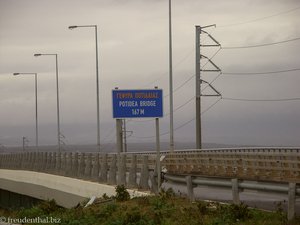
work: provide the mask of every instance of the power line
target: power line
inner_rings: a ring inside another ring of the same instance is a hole
[[[184,86],[196,76],[194,74],[191,76],[180,85],[173,90],[173,94],[174,93],[180,89]],[[168,94],[163,97],[165,98],[169,96],[170,95]]]
[[[105,141],[114,133],[115,129],[114,126],[113,128],[109,130],[103,139],[101,140],[102,142]]]
[[[294,69],[280,70],[276,71],[272,71],[258,72],[224,72],[221,74],[228,75],[265,75],[270,74],[285,73],[289,72],[298,71],[300,70],[300,68],[296,68]]]
[[[203,111],[201,112],[202,116],[204,114],[217,104],[222,98],[223,97],[221,97],[217,99],[213,104]]]
[[[240,101],[261,102],[272,102],[289,101],[299,101],[300,99],[300,98],[293,98],[277,99],[255,99],[239,98],[234,98],[226,97],[222,97],[223,100]]]
[[[173,69],[177,68],[177,67],[187,59],[189,58],[193,50],[193,49],[190,51],[182,58],[173,66]],[[155,83],[163,78],[165,78],[163,77],[169,73],[170,72],[167,72],[163,73],[159,76],[160,77],[150,82],[143,86],[144,87],[145,87],[155,84]]]
[[[180,85],[173,90],[173,94],[174,93],[180,89],[184,86],[195,77],[195,74],[194,74],[191,76]],[[207,61],[201,68],[202,69],[206,68],[205,67],[210,61],[211,60],[218,54],[221,49],[220,47]],[[168,94],[163,97],[167,97],[169,96]]]
[[[267,19],[278,16],[284,14],[290,13],[299,9],[300,9],[300,6],[298,7],[284,11],[274,14],[268,16],[260,17],[256,19],[246,21],[242,22],[235,23],[224,25],[218,26],[218,28],[224,28],[234,26],[246,24],[255,22]]]
[[[174,129],[174,131],[179,129],[185,126],[190,123],[196,119],[194,116],[193,118],[180,125]],[[201,113],[201,114],[205,114],[208,111],[219,102],[222,98],[220,98],[215,102],[202,112]],[[154,136],[132,136],[130,137],[141,139],[148,139],[156,137]],[[163,133],[161,133],[160,136],[163,136],[169,134],[169,131]]]
[[[208,83],[206,87],[205,87],[201,90],[202,92],[209,87],[211,86],[209,85],[211,85],[224,73],[220,72],[210,83]]]
[[[250,48],[261,47],[273,45],[285,43],[295,41],[300,40],[300,37],[298,37],[296,38],[290,39],[276,42],[261,44],[254,45],[244,46],[237,46],[221,47],[221,48],[226,50],[227,49],[239,49]]]

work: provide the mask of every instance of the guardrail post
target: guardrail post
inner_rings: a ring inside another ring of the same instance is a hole
[[[100,171],[99,182],[107,183],[105,182],[107,182],[108,170],[107,155],[108,154],[102,154],[100,167]]]
[[[8,159],[9,165],[9,169],[14,169],[13,155],[14,154],[10,154]]]
[[[43,152],[42,160],[42,164],[41,168],[42,172],[45,172],[47,167],[47,160],[48,162],[47,158],[48,156],[47,152]],[[22,160],[24,160],[24,156],[23,154]]]
[[[94,154],[94,161],[92,167],[92,180],[94,181],[98,181],[99,179],[99,153],[95,153],[97,154]]]
[[[73,158],[73,154],[70,155],[72,164],[70,173],[71,175],[72,176],[76,178],[79,176],[79,156],[78,152],[75,152],[75,153]]]
[[[124,154],[118,154],[118,170],[117,181],[117,185],[125,185],[126,183],[126,157],[125,159],[126,155]]]
[[[37,151],[36,156],[35,171],[40,172],[41,170],[41,156],[42,156],[40,152],[38,152]]]
[[[84,177],[85,165],[85,153],[82,153],[81,151],[80,156],[79,163],[78,172],[78,176],[79,178],[83,178]]]
[[[288,201],[288,220],[290,220],[294,219],[295,215],[295,210],[296,194],[296,183],[289,183]]]
[[[37,154],[38,153],[34,152],[32,154],[32,161],[31,170],[33,171],[37,171],[36,168],[36,164],[38,163],[38,159]]]
[[[187,189],[188,199],[189,197],[190,201],[195,201],[194,193],[193,189],[192,178],[191,176],[186,176],[185,179],[186,179]]]
[[[44,172],[49,173],[51,169],[52,156],[52,153],[50,152],[48,152],[47,157],[47,164],[46,171]]]
[[[8,169],[12,169],[13,164],[12,161],[12,154],[9,154],[8,157],[8,161],[7,159],[8,163]]]
[[[10,154],[8,156],[8,163],[9,169],[13,169],[13,159],[12,161],[13,157],[12,156],[14,155]]]
[[[22,161],[20,160],[22,160],[21,155],[20,153],[16,154],[18,155],[18,163],[17,167],[18,165],[18,170],[21,170],[21,165]]]
[[[18,162],[18,154],[16,153],[14,154],[13,155],[13,169],[19,169],[17,168]]]
[[[69,152],[69,154],[68,152],[66,158],[67,162],[65,172],[65,176],[71,176],[69,177],[75,176],[74,174],[78,172],[76,171],[78,170],[74,171],[73,162],[75,160],[72,160],[72,153]]]
[[[149,172],[148,161],[148,157],[149,156],[145,155],[143,157],[142,165],[143,163],[142,168],[141,175],[140,179],[139,188],[144,189],[148,189],[149,187],[148,181],[149,179]]]
[[[31,157],[30,164],[30,170],[32,171],[36,170],[35,169],[36,156],[35,152],[31,152],[31,156],[30,159]]]
[[[5,155],[0,155],[0,160],[1,168],[4,169],[5,169]]]
[[[30,166],[30,152],[27,152],[26,155],[26,170],[29,170]],[[10,165],[9,160],[9,154],[8,157],[8,167]]]
[[[14,169],[18,169],[18,160],[19,162],[18,158],[18,154],[16,154],[18,153],[14,154]]]
[[[132,188],[136,188],[137,186],[136,177],[137,179],[137,156],[134,154],[132,154],[131,165],[129,173],[128,187]]]
[[[56,156],[57,156],[56,152],[54,152],[52,153],[51,168],[51,172],[49,173],[55,173],[56,163]]]
[[[27,170],[28,155],[28,152],[24,152],[23,157],[23,161],[22,168],[23,170]],[[8,166],[7,159],[8,156],[6,154],[6,166]]]
[[[239,191],[238,183],[238,179],[234,178],[235,179],[231,179],[232,185],[232,190],[233,204],[237,204],[236,205],[240,204]]]
[[[40,155],[38,152],[33,153],[35,154],[34,161],[33,170],[38,172],[39,170]]]
[[[15,154],[12,154],[10,159],[11,161],[11,167],[12,169],[16,169],[15,166]]]
[[[110,166],[109,173],[108,184],[110,184],[115,185],[116,183],[116,155],[114,155],[116,154],[112,155],[111,165]]]
[[[87,155],[87,159],[84,172],[84,177],[88,179],[92,178],[91,177],[92,165],[92,153],[88,153]]]
[[[59,172],[60,175],[64,175],[64,173],[67,169],[67,158],[66,154],[68,154],[64,152],[63,154],[62,152],[62,157],[61,164]]]
[[[10,169],[14,169],[14,154],[10,154],[9,159]]]
[[[58,152],[60,153],[57,153],[56,158],[55,173],[58,174],[60,173],[61,163],[61,159],[62,153]]]

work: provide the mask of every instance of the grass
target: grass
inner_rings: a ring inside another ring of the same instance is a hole
[[[81,206],[71,209],[65,209],[57,206],[54,201],[47,201],[29,209],[22,209],[18,211],[0,211],[0,216],[4,216],[14,218],[33,218],[37,217],[44,218],[50,217],[55,218],[60,218],[60,225],[207,225],[295,225],[300,224],[300,218],[287,222],[285,213],[280,210],[273,212],[267,212],[256,209],[251,209],[247,206],[243,204],[239,205],[228,205],[216,203],[210,203],[198,201],[192,203],[186,199],[177,197],[170,191],[162,192],[157,196],[140,197],[129,200],[124,187],[119,187],[118,192],[113,201],[95,204],[85,208]],[[43,223],[46,224],[54,224],[52,223]]]

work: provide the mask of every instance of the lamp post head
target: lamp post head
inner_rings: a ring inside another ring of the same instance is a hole
[[[14,76],[19,75],[21,74],[19,73],[13,73]]]
[[[68,28],[72,30],[73,29],[77,28],[79,26],[69,26]]]
[[[41,56],[43,54],[34,54],[35,57]]]

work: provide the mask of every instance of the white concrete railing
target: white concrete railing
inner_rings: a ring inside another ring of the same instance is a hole
[[[153,189],[154,192],[158,189],[153,174],[155,166],[154,156],[130,154],[110,154],[88,153],[77,153],[35,152],[0,154],[0,169],[24,170],[40,172],[76,178],[114,185],[119,185],[123,184],[131,188],[137,188],[145,190]]]
[[[202,176],[221,177],[268,181],[289,182],[300,182],[300,148],[257,148],[253,149],[247,148],[242,149],[220,149],[196,151],[197,150],[183,151],[179,151],[167,154],[163,163],[169,174],[185,174]]]
[[[173,152],[162,151],[161,154],[165,156],[161,164],[166,170],[167,174],[177,174],[235,178],[244,179],[278,181],[289,182],[287,181],[300,182],[300,148],[276,148],[225,148],[224,149],[180,150]],[[128,183],[132,186],[140,186],[147,189],[150,186],[146,184],[146,177],[142,182],[136,183],[136,173],[141,173],[142,175],[149,176],[149,170],[154,171],[156,167],[156,152],[137,152],[131,153],[113,154],[66,152],[61,153],[51,152],[28,152],[24,153],[0,154],[0,168],[9,169],[16,169],[27,170],[57,174],[73,177],[77,177],[112,184],[118,183],[126,184],[126,172],[129,173]]]
[[[284,192],[288,188],[290,206],[289,218],[293,217],[294,213],[292,212],[296,196],[300,192],[295,184],[300,183],[300,148],[234,148],[212,149],[194,150],[196,149],[184,150],[178,150],[174,152],[162,151],[160,154],[165,156],[161,166],[166,168],[166,178],[178,183],[185,182],[191,196],[193,185],[201,185],[200,177],[206,177],[212,180],[216,177],[232,179],[232,186],[233,190],[237,190],[245,184],[239,184],[238,179],[243,180],[269,181],[274,183],[272,188],[276,189],[278,182],[285,183]],[[29,153],[0,154],[0,168],[5,169],[28,170],[48,173],[95,181],[100,183],[115,184],[124,184],[128,187],[147,189],[151,189],[156,192],[155,165],[156,152],[140,152],[116,154],[84,153],[27,152]],[[252,187],[260,190],[267,187]],[[233,195],[233,200],[237,198]],[[137,174],[140,174],[139,180]],[[185,178],[178,178],[181,176]]]

